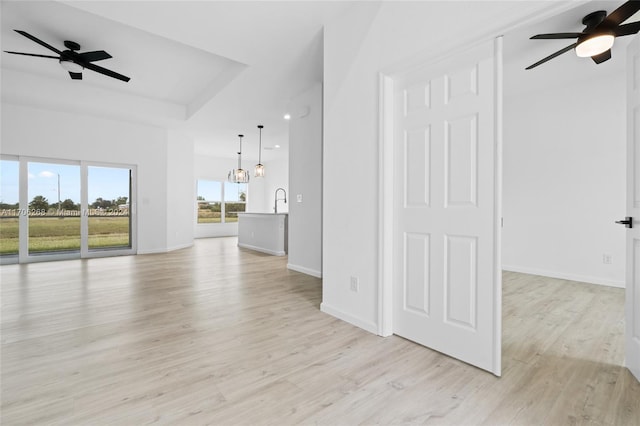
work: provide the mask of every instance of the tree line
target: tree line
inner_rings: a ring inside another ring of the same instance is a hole
[[[213,212],[221,212],[222,204],[221,202],[199,202],[199,210],[209,210]],[[246,204],[238,202],[235,203],[231,202],[225,202],[225,212],[244,212]]]
[[[225,202],[225,212],[244,212],[246,204],[246,192],[241,192],[238,197],[241,202]],[[222,202],[214,202],[206,201],[204,196],[197,196],[198,206],[199,210],[209,210],[213,212],[221,212]]]
[[[29,204],[29,209],[33,210],[46,211],[50,209],[63,210],[80,210],[80,203],[76,203],[71,199],[66,199],[58,204],[58,202],[50,203],[48,199],[41,195],[36,195]],[[88,206],[94,209],[117,209],[121,205],[126,205],[129,197],[121,196],[112,200],[106,200],[100,197]],[[19,209],[19,203],[12,204],[4,203],[0,203],[0,209]]]

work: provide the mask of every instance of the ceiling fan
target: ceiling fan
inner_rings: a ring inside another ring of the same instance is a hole
[[[80,47],[78,43],[67,40],[63,42],[67,50],[61,51],[45,42],[24,31],[18,30],[14,31],[56,53],[59,56],[44,55],[10,51],[5,51],[6,53],[29,56],[57,59],[62,67],[69,72],[71,79],[78,80],[82,80],[82,72],[85,68],[116,79],[127,82],[131,79],[128,77],[105,68],[93,64],[93,62],[111,58],[113,57],[104,50],[79,53]]]
[[[607,11],[595,11],[585,16],[581,23],[587,27],[581,32],[573,32],[532,35],[531,39],[577,39],[576,42],[554,53],[527,67],[526,70],[534,68],[574,48],[578,57],[590,57],[597,65],[611,59],[611,47],[613,46],[615,37],[637,34],[640,30],[640,21],[623,25],[619,25],[640,10],[640,1],[629,0],[607,16]]]

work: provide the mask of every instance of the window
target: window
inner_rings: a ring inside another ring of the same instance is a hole
[[[246,206],[247,183],[240,184],[225,182],[224,187],[224,200],[225,222],[237,222],[238,218],[237,213],[241,212],[245,212]]]
[[[221,223],[222,207],[222,187],[221,182],[202,180],[198,180],[197,185],[197,189],[198,223]]]
[[[204,180],[197,180],[197,223],[201,224],[214,223],[232,223],[238,220],[237,213],[245,211],[246,207],[247,191],[247,184],[238,184],[227,182]]]

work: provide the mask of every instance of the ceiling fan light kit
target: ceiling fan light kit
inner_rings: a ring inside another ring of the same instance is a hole
[[[608,15],[606,11],[595,11],[585,16],[581,21],[585,28],[582,32],[570,32],[533,35],[530,39],[542,39],[546,40],[561,39],[577,39],[576,42],[548,56],[526,68],[528,71],[574,48],[578,57],[590,57],[597,65],[611,59],[611,51],[616,37],[637,34],[640,30],[640,21],[621,25],[628,19],[640,10],[640,0],[629,0]]]
[[[602,53],[608,50],[613,46],[615,37],[610,34],[603,34],[587,38],[581,42],[577,44],[575,49],[577,57],[591,57]]]
[[[62,59],[59,62],[62,68],[69,72],[77,73],[81,73],[84,69],[84,67],[70,60]]]

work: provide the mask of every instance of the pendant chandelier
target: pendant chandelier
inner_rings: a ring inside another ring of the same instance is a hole
[[[256,177],[264,177],[265,175],[265,170],[264,165],[261,164],[261,140],[262,130],[264,126],[262,125],[258,125],[259,132],[259,161],[257,165],[255,166],[254,175]]]
[[[242,142],[243,134],[238,135],[240,141],[239,145],[238,158],[238,168],[230,171],[228,175],[228,181],[234,183],[249,183],[249,176],[247,172],[241,168],[241,158]]]

